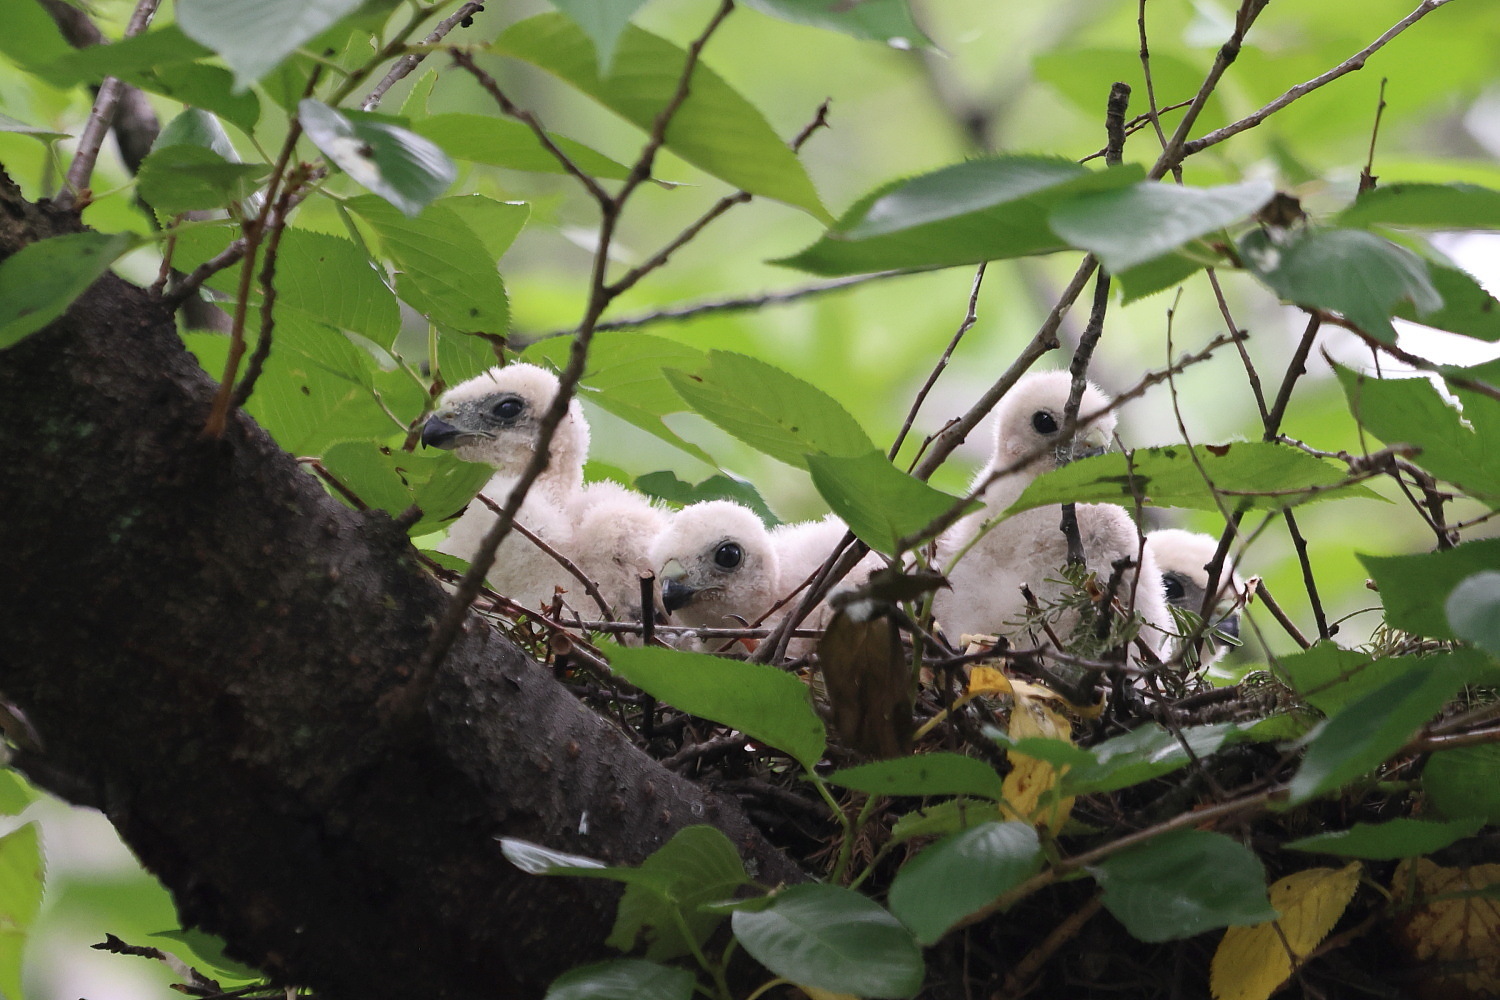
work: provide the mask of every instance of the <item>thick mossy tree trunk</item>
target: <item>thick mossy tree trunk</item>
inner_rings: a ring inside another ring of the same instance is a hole
[[[604,882],[526,876],[503,860],[496,837],[514,836],[620,863],[637,863],[685,824],[713,823],[731,837],[760,881],[797,880],[800,872],[753,829],[737,807],[660,768],[478,617],[473,616],[430,685],[414,700],[408,687],[447,595],[419,566],[404,534],[384,513],[356,513],[333,500],[248,418],[238,414],[218,441],[200,436],[214,385],[182,347],[169,317],[145,291],[107,275],[53,325],[0,353],[0,554],[0,694],[24,713],[39,740],[16,761],[45,786],[102,810],[176,899],[183,921],[225,936],[234,955],[333,998],[538,996],[551,976],[592,956],[602,957],[618,891]],[[0,172],[0,259],[38,238],[77,228],[76,220],[33,204]]]

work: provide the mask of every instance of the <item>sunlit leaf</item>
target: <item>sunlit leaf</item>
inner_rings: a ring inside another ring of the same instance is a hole
[[[583,30],[592,42],[597,53],[600,74],[608,76],[619,37],[629,23],[632,16],[646,0],[553,0],[553,4]]]
[[[899,539],[915,534],[957,503],[959,498],[938,490],[895,467],[882,452],[873,450],[857,456],[827,455],[808,455],[805,461],[818,492],[857,536],[875,550],[895,556]]]
[[[820,759],[827,742],[823,724],[814,711],[807,686],[794,676],[766,665],[659,648],[611,647],[606,651],[612,669],[625,680],[678,709],[735,728],[786,753],[809,769]]]
[[[422,516],[408,531],[419,534],[434,530],[464,507],[479,491],[494,472],[482,463],[465,462],[450,453],[434,453],[430,450],[421,454],[396,451],[372,442],[351,441],[333,445],[323,454],[323,463],[330,473],[370,507],[382,509],[394,516],[415,505],[421,508]]]
[[[984,909],[1043,866],[1042,848],[1036,830],[1026,822],[989,822],[953,835],[925,849],[898,872],[888,895],[892,912],[913,931],[921,945],[935,944],[955,923]]]
[[[691,971],[640,959],[620,958],[576,967],[565,972],[552,982],[542,1000],[688,1000],[693,995],[694,977]]]
[[[19,773],[7,767],[0,767],[0,816],[8,816],[18,814],[39,797],[40,793],[29,784]]]
[[[1357,861],[1342,869],[1318,868],[1298,872],[1277,880],[1269,889],[1270,904],[1279,914],[1277,920],[1247,927],[1229,927],[1218,947],[1211,963],[1210,986],[1215,1000],[1265,1000],[1292,974],[1294,961],[1300,964],[1332,929],[1346,909],[1358,885],[1361,867]]]
[[[1348,829],[1313,835],[1287,842],[1283,847],[1292,850],[1376,860],[1390,860],[1429,854],[1475,834],[1485,823],[1484,818],[1474,817],[1444,822],[1436,822],[1403,817],[1376,824],[1359,823]]]
[[[775,974],[796,983],[872,998],[904,998],[914,996],[922,986],[924,969],[921,952],[911,934],[894,916],[867,897],[843,887],[813,884],[790,887],[773,897],[770,905],[757,911],[738,909],[731,918],[735,936],[750,955]]]
[[[828,776],[827,780],[835,784],[874,794],[911,796],[970,795],[995,799],[1000,797],[1001,779],[994,768],[980,760],[953,753],[940,751],[915,756],[875,762],[842,769]]]
[[[298,116],[310,140],[356,182],[388,201],[407,216],[414,217],[445,192],[457,177],[457,169],[444,151],[431,141],[407,129],[365,116],[346,115],[310,97],[298,104]]]
[[[780,523],[753,484],[723,475],[715,475],[695,484],[686,483],[670,471],[663,470],[636,477],[634,487],[652,497],[664,500],[678,507],[714,500],[725,499],[734,501],[750,509],[770,527]]]
[[[531,129],[524,124],[492,116],[466,113],[443,113],[413,120],[412,130],[438,144],[452,157],[489,165],[518,170],[564,174],[567,170],[558,159],[544,147]],[[549,133],[550,140],[579,168],[593,177],[603,179],[624,179],[630,169],[587,146],[565,137]]]
[[[0,838],[0,995],[21,998],[21,960],[30,930],[41,908],[45,868],[37,823],[28,823]]]
[[[139,238],[129,233],[111,234],[84,232],[52,237],[29,244],[0,263],[0,348],[8,347],[61,316],[76,298],[84,293],[121,256],[139,243]]]
[[[235,73],[237,88],[242,90],[258,80],[299,47],[362,6],[365,0],[179,0],[175,11],[177,22],[185,34],[219,54]]]
[[[902,50],[929,45],[929,41],[913,19],[907,0],[861,0],[855,4],[843,0],[744,0],[746,6],[783,20],[837,31],[857,38],[881,41]]]

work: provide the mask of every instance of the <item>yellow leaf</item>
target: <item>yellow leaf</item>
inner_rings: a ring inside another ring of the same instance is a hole
[[[1342,869],[1316,868],[1294,873],[1271,884],[1268,893],[1271,906],[1281,914],[1277,920],[1251,926],[1228,928],[1211,962],[1210,989],[1217,1000],[1266,1000],[1293,972],[1293,957],[1300,963],[1326,936],[1345,911],[1357,887],[1361,869],[1357,860]]]
[[[971,695],[979,694],[1009,696],[1013,690],[1011,680],[998,668],[982,666],[975,666],[970,673],[967,692]]]
[[[1410,860],[1401,862],[1393,877],[1392,892],[1398,903],[1406,902],[1413,895],[1431,900],[1410,909],[1397,928],[1396,940],[1417,963],[1456,970],[1446,977],[1435,972],[1422,986],[1422,993],[1457,998],[1500,996],[1500,900],[1474,893],[1500,886],[1500,863],[1463,867],[1442,867],[1424,858],[1416,858],[1414,869]]]
[[[812,1000],[860,1000],[855,996],[851,994],[838,993],[816,987],[798,984],[797,988]]]
[[[1064,826],[1071,812],[1073,797],[1059,800],[1053,792],[1061,777],[1060,772],[1049,763],[1012,751],[1009,756],[1013,766],[1003,783],[1001,814],[1035,824],[1044,824],[1055,834]],[[1041,737],[1071,741],[1071,725],[1064,717],[1043,703],[1043,697],[1057,698],[1050,690],[1018,680],[1013,680],[1014,702],[1010,717],[1009,734],[1013,739]]]

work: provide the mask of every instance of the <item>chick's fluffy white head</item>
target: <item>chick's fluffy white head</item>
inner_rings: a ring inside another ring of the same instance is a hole
[[[1114,413],[1107,413],[1085,425],[1089,417],[1104,410],[1109,404],[1108,396],[1091,383],[1087,384],[1079,406],[1079,427],[1070,446],[1064,445],[1060,437],[1071,387],[1071,375],[1064,371],[1030,373],[1017,382],[996,409],[996,443],[992,468],[1001,468],[1037,451],[1043,452],[1043,457],[1027,466],[1021,473],[1031,478],[1064,464],[1072,458],[1107,450],[1112,439],[1116,422]]]
[[[533,455],[543,415],[558,393],[559,384],[556,375],[535,365],[516,363],[491,369],[456,386],[444,394],[423,432],[423,443],[453,450],[462,460],[488,463],[504,475],[519,475]],[[581,470],[589,447],[589,429],[578,400],[573,399],[552,440],[547,475],[581,480]]]
[[[1179,529],[1160,529],[1146,534],[1147,549],[1154,555],[1166,581],[1168,602],[1194,612],[1199,611],[1208,582],[1207,566],[1211,563],[1217,550],[1218,540],[1210,535]],[[1246,583],[1234,570],[1233,561],[1226,558],[1220,574],[1218,603],[1241,600],[1246,592]]]
[[[734,624],[730,616],[753,620],[771,606],[779,580],[778,560],[767,531],[757,515],[744,506],[725,499],[692,504],[676,514],[652,547],[652,564],[657,567],[667,609],[685,624],[716,627]]]

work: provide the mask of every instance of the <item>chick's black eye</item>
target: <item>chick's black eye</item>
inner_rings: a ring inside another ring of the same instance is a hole
[[[733,542],[724,542],[714,552],[714,560],[716,565],[724,569],[733,569],[739,566],[743,558],[743,552],[741,546]]]
[[[1033,414],[1031,421],[1033,428],[1040,434],[1049,435],[1057,433],[1059,428],[1056,420],[1052,414],[1046,411],[1038,411]]]
[[[491,414],[497,418],[506,421],[515,420],[523,411],[526,405],[520,398],[513,396],[504,396],[491,406]]]
[[[1174,574],[1164,574],[1163,578],[1166,598],[1169,603],[1180,601],[1186,595],[1182,579]]]

